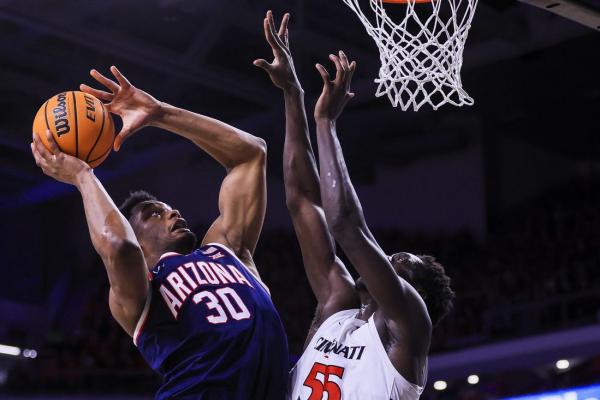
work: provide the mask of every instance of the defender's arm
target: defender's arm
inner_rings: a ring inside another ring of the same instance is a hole
[[[285,93],[286,111],[286,135],[284,147],[284,175],[286,202],[301,249],[305,269],[312,289],[318,301],[317,322],[325,320],[337,311],[358,307],[358,301],[354,286],[354,281],[342,262],[335,254],[335,242],[329,232],[321,202],[319,181],[314,154],[310,142],[302,94]]]
[[[274,59],[270,64],[263,60],[258,60],[254,63],[266,71],[275,85],[283,90],[285,103],[286,121],[286,130],[283,160],[283,166],[286,202],[300,246],[305,270],[312,289],[318,301],[316,320],[317,324],[337,311],[357,306],[353,280],[343,264],[335,255],[335,243],[328,231],[321,203],[318,172],[313,151],[311,146],[304,102],[304,93],[296,73],[289,45],[288,29],[289,13],[284,16],[278,32],[276,31],[272,13],[269,11],[264,21],[265,36],[273,51]]]
[[[149,288],[146,265],[143,254],[130,224],[119,211],[89,166],[82,161],[61,152],[55,142],[51,134],[47,135],[51,153],[45,148],[35,134],[32,149],[36,162],[46,174],[60,181],[75,185],[81,194],[91,239],[94,247],[104,262],[110,283],[110,291],[109,304],[114,317],[128,334],[132,336],[144,306]]]
[[[414,340],[411,345],[423,348],[428,347],[431,333],[431,323],[424,302],[414,288],[396,274],[387,257],[374,238],[366,224],[361,205],[350,179],[336,131],[336,120],[349,100],[353,96],[349,91],[350,80],[356,63],[349,64],[344,54],[340,51],[340,57],[330,56],[337,66],[337,77],[332,83],[325,69],[319,64],[318,68],[325,82],[325,86],[315,112],[320,161],[321,191],[326,218],[332,233],[363,279],[368,289],[389,322],[391,331]]]

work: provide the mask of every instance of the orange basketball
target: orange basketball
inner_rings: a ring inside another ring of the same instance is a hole
[[[92,95],[78,91],[70,91],[57,94],[45,102],[38,111],[34,119],[33,130],[42,141],[46,148],[49,148],[46,136],[46,129],[51,131],[58,145],[63,152],[76,157],[86,162],[93,168],[101,164],[109,154],[113,145],[115,129],[113,119],[102,102]]]

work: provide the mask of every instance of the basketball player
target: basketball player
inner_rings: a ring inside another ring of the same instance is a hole
[[[324,88],[315,109],[320,161],[320,183],[310,139],[301,85],[297,77],[289,47],[287,26],[289,15],[284,16],[279,32],[275,27],[271,13],[265,21],[265,35],[276,58],[270,65],[263,59],[254,63],[268,72],[274,84],[283,90],[286,108],[286,134],[284,152],[284,175],[287,204],[300,245],[309,282],[318,301],[315,317],[309,332],[303,354],[291,373],[287,397],[292,400],[319,400],[418,399],[423,390],[427,375],[427,356],[430,344],[432,327],[440,321],[449,310],[454,296],[442,266],[432,256],[417,256],[403,252],[388,256],[382,251],[366,225],[360,204],[348,175],[335,131],[336,121],[346,104],[354,95],[350,92],[350,82],[356,66],[355,62],[349,63],[344,54],[330,56],[337,69],[335,80],[331,81],[325,67],[316,65],[324,81]],[[335,253],[335,237],[360,275],[356,283]]]
[[[191,141],[223,165],[227,172],[221,187],[218,203],[220,214],[206,233],[199,248],[195,250],[197,241],[180,212],[145,192],[134,192],[119,210],[87,164],[60,151],[50,132],[46,133],[52,149],[46,150],[34,133],[32,149],[36,162],[46,174],[60,181],[76,186],[81,194],[92,243],[104,262],[110,283],[109,305],[113,316],[130,336],[145,359],[165,380],[156,395],[156,399],[268,399],[281,400],[285,395],[288,366],[287,343],[283,327],[265,286],[260,278],[252,258],[262,227],[266,206],[265,144],[263,140],[213,119],[165,104],[132,85],[116,68],[111,67],[117,83],[95,71],[90,72],[93,77],[108,88],[109,93],[82,85],[82,90],[108,102],[107,109],[123,118],[123,128],[115,140],[114,146],[117,151],[125,139],[145,126],[156,126],[177,134]],[[190,181],[190,194],[194,193],[194,183]]]

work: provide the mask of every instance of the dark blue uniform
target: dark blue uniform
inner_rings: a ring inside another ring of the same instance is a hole
[[[163,256],[155,268],[150,272],[151,286],[150,295],[134,334],[134,342],[150,366],[164,377],[164,382],[156,395],[156,399],[199,399],[284,400],[288,371],[288,346],[282,323],[266,289],[228,248],[219,244],[208,244],[188,255],[169,253]]]

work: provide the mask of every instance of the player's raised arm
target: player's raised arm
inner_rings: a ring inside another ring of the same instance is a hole
[[[286,131],[283,162],[286,202],[302,252],[304,266],[312,289],[318,301],[317,316],[317,323],[325,319],[337,311],[357,306],[357,299],[352,278],[341,261],[335,256],[335,242],[328,231],[321,203],[319,180],[314,154],[311,146],[304,102],[304,92],[298,79],[289,45],[288,24],[290,15],[286,13],[277,31],[271,10],[264,19],[264,30],[266,39],[273,51],[274,59],[270,64],[265,60],[257,60],[253,63],[267,72],[275,86],[283,90],[286,114]]]
[[[320,162],[321,192],[326,218],[331,231],[358,272],[383,313],[391,334],[400,336],[421,352],[427,352],[431,333],[431,324],[425,304],[415,289],[395,272],[387,256],[382,250],[367,227],[360,202],[350,179],[336,131],[336,121],[347,103],[354,96],[350,91],[351,79],[356,67],[356,62],[349,63],[345,54],[341,51],[339,57],[331,54],[330,59],[336,64],[336,75],[333,81],[324,67],[318,63],[317,67],[324,81],[324,87],[315,109]]]
[[[110,68],[118,82],[114,82],[93,69],[91,75],[111,92],[97,90],[85,85],[81,85],[81,90],[94,95],[108,102],[107,109],[123,118],[123,128],[115,140],[115,150],[119,149],[123,142],[134,133],[145,126],[156,126],[175,133],[192,141],[226,168],[227,175],[222,184],[219,199],[220,215],[210,228],[203,242],[220,242],[231,248],[253,270],[252,256],[262,228],[266,206],[266,144],[263,140],[212,118],[185,110],[160,102],[148,94],[133,86],[114,66]]]
[[[51,151],[47,151],[35,133],[31,146],[36,163],[45,174],[59,181],[76,186],[81,194],[83,201],[88,226],[93,245],[103,261],[107,271],[110,284],[110,306],[112,314],[128,334],[132,335],[146,300],[148,289],[147,269],[142,250],[129,223],[119,211],[91,169],[85,162],[61,152],[49,131],[47,136]]]

